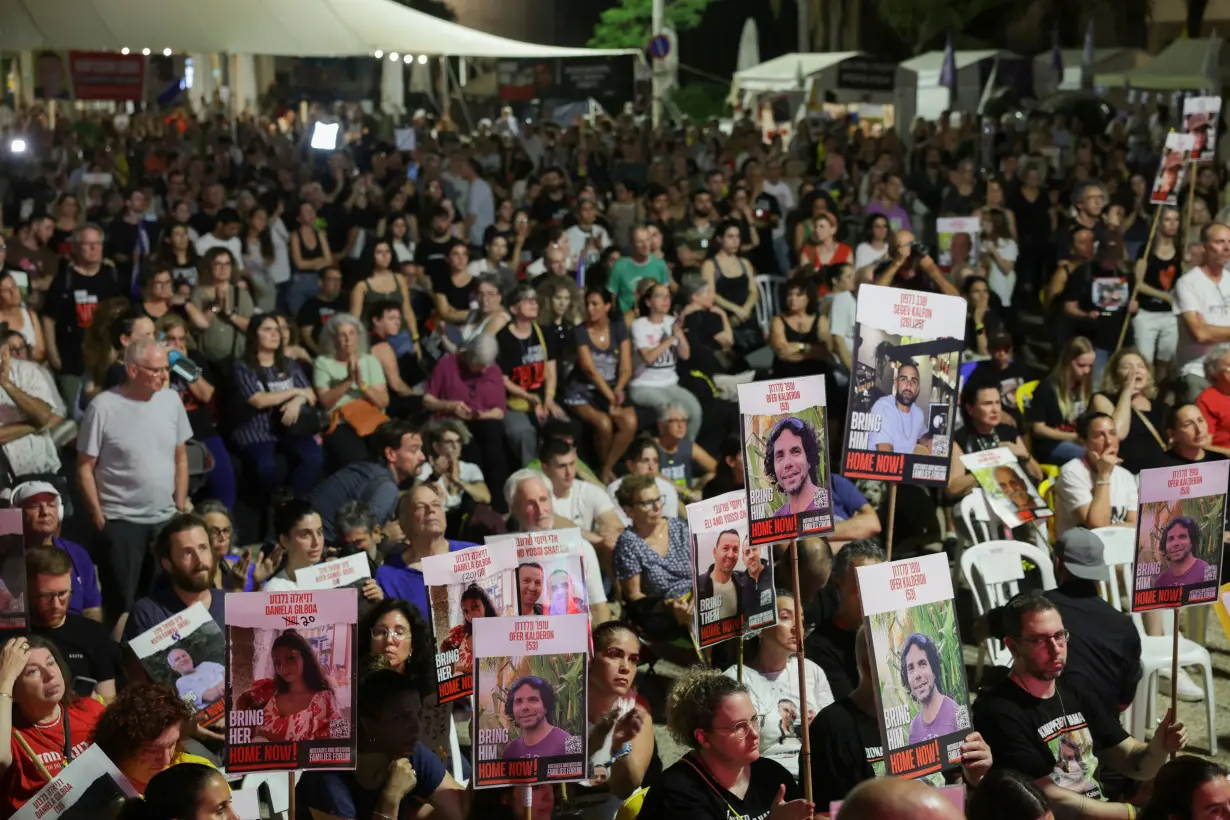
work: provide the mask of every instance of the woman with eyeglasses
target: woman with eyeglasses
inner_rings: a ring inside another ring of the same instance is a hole
[[[480,465],[462,459],[462,451],[472,440],[472,435],[464,423],[455,418],[438,418],[429,423],[421,430],[426,458],[420,468],[419,480],[431,485],[439,492],[450,520],[450,534],[455,534],[454,529],[459,523],[459,517],[473,511],[475,504],[490,504],[492,497]]]
[[[9,330],[19,333],[26,342],[29,360],[42,363],[46,355],[42,324],[37,312],[27,307],[12,272],[8,270],[0,270],[0,324],[6,324]],[[0,264],[3,264],[3,251],[0,251]],[[0,248],[4,247],[4,240],[0,237]]]
[[[186,300],[197,285],[199,256],[195,248],[195,237],[191,236],[191,230],[187,224],[176,222],[171,224],[162,237],[155,264],[171,271],[173,287],[176,296]]]
[[[194,512],[205,521],[212,551],[216,562],[215,574],[212,583],[212,588],[230,591],[251,591],[256,587],[251,578],[253,568],[247,550],[236,551],[237,538],[230,509],[217,499],[210,498],[202,501],[194,507]]]
[[[171,270],[164,267],[148,267],[142,274],[142,297],[137,306],[146,317],[156,322],[168,315],[184,315],[184,306],[187,300],[185,296],[176,293]]]
[[[618,538],[612,555],[616,578],[622,584],[623,596],[642,624],[650,623],[673,632],[672,626],[685,626],[689,623],[693,602],[691,597],[693,569],[691,560],[687,524],[683,519],[667,517],[664,513],[664,497],[653,475],[634,475],[624,478],[616,494],[617,500],[632,522]]]
[[[203,256],[199,265],[199,281],[185,307],[191,322],[198,332],[200,349],[206,360],[215,363],[229,362],[243,355],[246,332],[254,314],[255,306],[248,289],[233,283],[237,274],[237,264],[228,249],[217,247],[211,249]]]
[[[667,699],[667,727],[676,741],[690,749],[684,757],[665,771],[646,796],[639,816],[655,818],[687,817],[691,820],[725,820],[732,814],[747,817],[770,817],[774,820],[811,820],[815,806],[803,799],[795,779],[777,761],[760,755],[759,737],[765,716],[758,714],[745,686],[713,669],[693,668],[677,680]]]

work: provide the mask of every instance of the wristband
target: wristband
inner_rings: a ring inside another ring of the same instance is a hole
[[[631,741],[626,741],[620,748],[620,749],[614,752],[612,756],[608,761],[606,765],[608,769],[609,769],[622,758],[630,754],[631,750]]]

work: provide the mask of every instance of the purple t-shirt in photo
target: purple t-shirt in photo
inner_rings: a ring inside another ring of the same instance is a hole
[[[942,703],[935,720],[928,724],[924,719],[923,712],[919,712],[911,722],[908,741],[911,745],[931,739],[940,738],[959,732],[955,702],[947,696],[939,695],[942,699]]]
[[[504,759],[541,758],[562,757],[568,753],[566,747],[568,742],[572,737],[569,733],[558,727],[554,727],[542,741],[532,746],[527,745],[521,737],[512,740],[506,747],[502,755]]]
[[[1206,572],[1209,567],[1208,563],[1196,558],[1189,570],[1181,575],[1175,575],[1170,568],[1158,575],[1154,584],[1154,588],[1171,588],[1175,587],[1200,584],[1206,582]]]

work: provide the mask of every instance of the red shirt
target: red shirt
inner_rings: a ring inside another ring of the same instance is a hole
[[[17,738],[18,733],[41,761],[44,768],[54,778],[63,768],[64,729],[62,719],[53,726],[37,729],[19,717],[15,708],[13,737],[10,741],[13,763],[0,779],[0,818],[8,818],[37,793],[47,782],[27,753],[19,744]],[[94,729],[105,708],[100,702],[91,698],[82,698],[72,702],[68,708],[71,751],[74,758],[90,746]]]
[[[810,244],[805,245],[803,249],[803,256],[811,259],[813,268],[817,270],[827,266],[848,264],[852,262],[853,252],[850,246],[841,242],[837,242],[832,257],[826,265],[820,261],[818,247]]]
[[[1208,387],[1198,395],[1196,402],[1206,419],[1212,440],[1212,445],[1218,447],[1230,447],[1230,397],[1222,393],[1213,387]]]

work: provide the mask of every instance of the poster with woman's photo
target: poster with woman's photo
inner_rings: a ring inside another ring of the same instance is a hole
[[[771,553],[762,557],[762,546],[751,544],[748,532],[747,497],[743,491],[737,490],[688,505],[686,509],[689,529],[692,538],[693,592],[692,628],[697,644],[702,648],[775,625],[777,621],[776,597]]]
[[[915,778],[961,766],[961,742],[971,729],[969,699],[948,557],[940,553],[857,568],[875,681],[876,702],[887,775]]]
[[[1185,135],[1190,135],[1193,139],[1190,156],[1192,160],[1199,162],[1213,162],[1216,154],[1218,125],[1222,103],[1222,99],[1218,96],[1186,97],[1183,107]]]
[[[95,820],[114,817],[127,800],[139,797],[136,789],[97,745],[91,745],[58,773],[12,816],[13,820]]]
[[[1053,512],[1040,496],[1014,454],[1006,446],[962,455],[962,463],[976,479],[991,509],[1004,523],[1008,528],[1013,529],[1027,522],[1052,516]]]
[[[481,620],[475,624],[475,700],[471,739],[473,747],[472,784],[474,788],[584,780],[587,774],[587,681],[590,619],[584,615],[555,615]]]
[[[516,546],[510,539],[425,558],[422,563],[425,584],[428,588],[430,619],[436,644],[437,694],[441,704],[471,696],[474,690],[473,673],[473,624],[477,619],[513,615],[516,611],[516,595],[514,573],[517,567]]]
[[[947,271],[969,266],[977,270],[978,257],[980,246],[981,223],[978,217],[943,217],[936,220],[938,247],[938,263],[943,270]]]
[[[224,713],[226,647],[224,635],[206,607],[198,602],[130,640],[130,647],[151,679],[173,688],[194,711],[196,721],[203,726],[211,726],[222,720]]]
[[[1172,609],[1195,604],[1209,604],[1216,600],[1223,556],[1227,486],[1230,475],[1230,461],[1206,461],[1202,463],[1142,470],[1140,474],[1140,506],[1138,515],[1132,610]]]
[[[1183,183],[1195,138],[1191,135],[1173,132],[1167,133],[1161,160],[1153,184],[1149,201],[1155,205],[1178,206],[1178,193]]]
[[[950,449],[966,320],[966,302],[959,297],[864,284],[859,293],[842,475],[851,479],[859,478],[946,487],[951,462]]]
[[[230,773],[306,769],[355,769],[357,749],[357,663],[356,628],[359,591],[351,588],[325,590],[274,592],[231,593],[226,596],[225,613],[227,648],[227,769]]]
[[[762,381],[738,385],[738,393],[750,540],[754,544],[761,545],[830,532],[834,529],[829,468],[825,384],[823,376],[808,376],[792,379]]]
[[[519,533],[488,538],[487,544],[509,541],[515,545],[517,562],[515,574],[516,598],[516,613],[522,616],[580,614],[589,612],[587,587],[582,556],[583,535],[578,527],[531,533]]]
[[[22,510],[17,509],[0,509],[0,632],[15,631],[26,632],[29,628],[29,611],[26,576]]]

